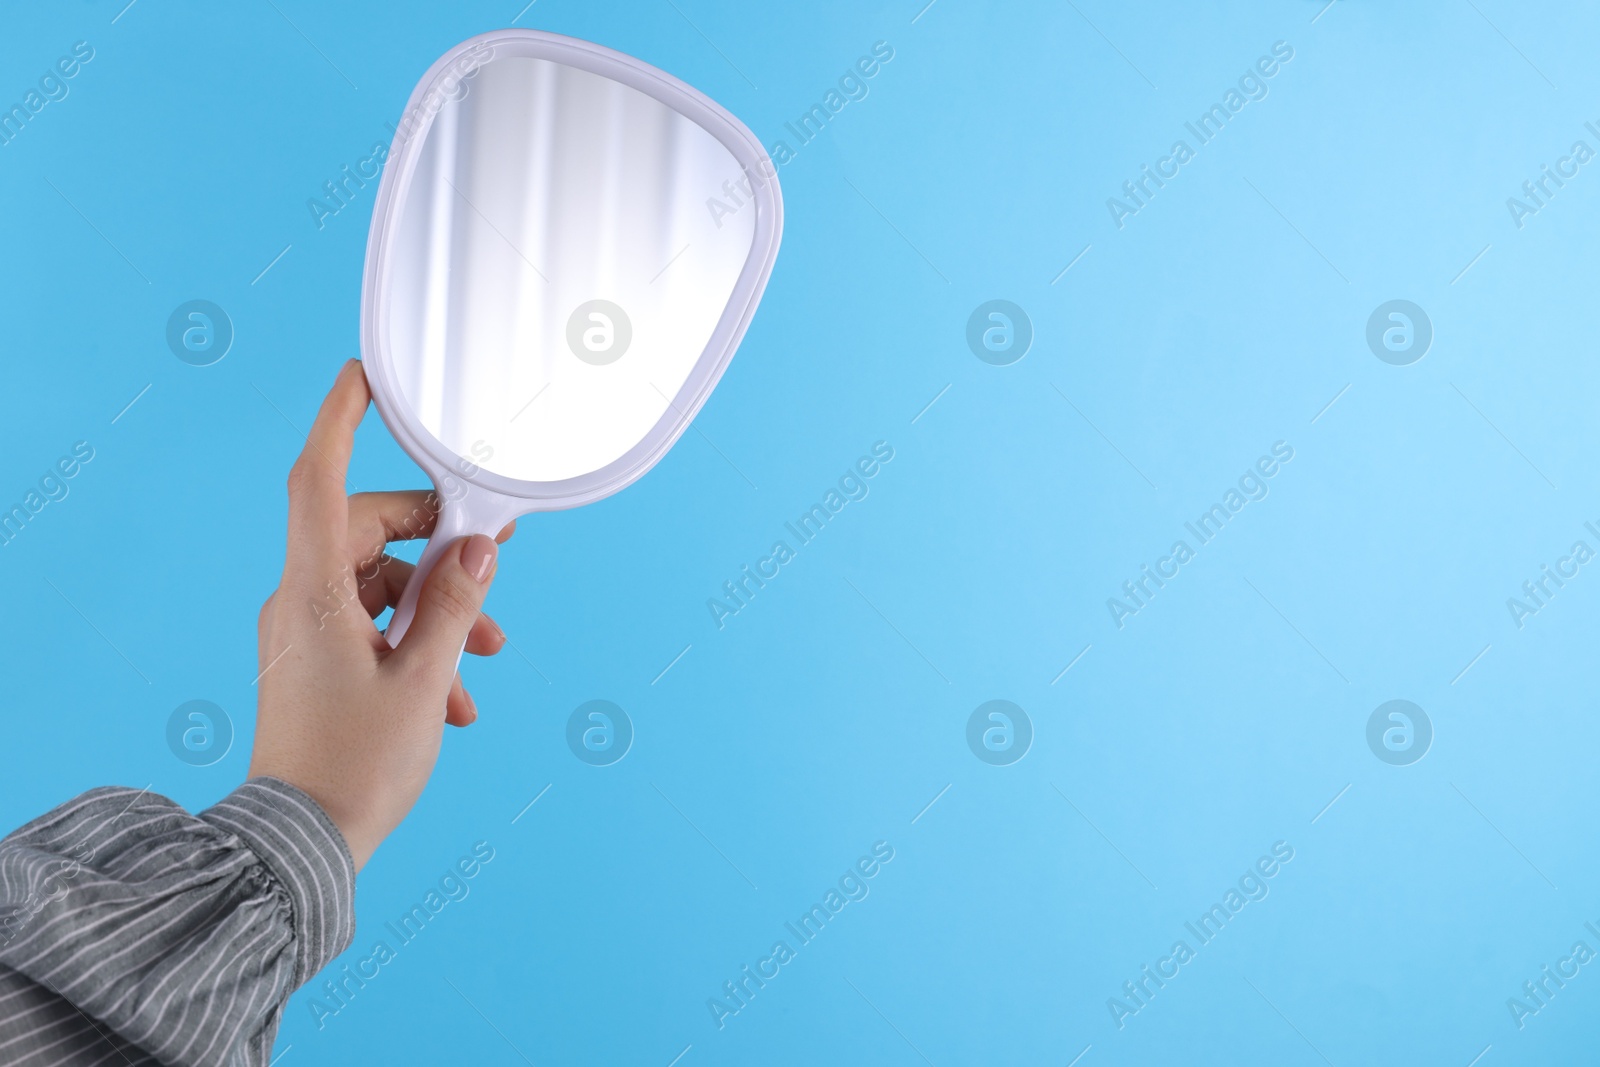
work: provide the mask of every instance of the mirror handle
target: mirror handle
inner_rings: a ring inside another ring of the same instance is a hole
[[[419,598],[428,576],[440,557],[461,538],[480,533],[493,538],[526,507],[515,501],[479,487],[451,479],[456,487],[465,487],[467,492],[453,497],[435,488],[441,503],[441,510],[433,532],[395,609],[384,634],[391,647],[397,647],[414,618]]]

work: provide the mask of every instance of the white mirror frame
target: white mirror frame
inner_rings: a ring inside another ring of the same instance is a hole
[[[377,409],[393,435],[432,480],[442,508],[434,533],[388,629],[390,644],[397,644],[410,622],[422,581],[446,545],[471,533],[496,534],[506,523],[524,514],[570,508],[598,501],[630,485],[662,458],[696,416],[724,372],[745,333],[772,271],[782,231],[782,200],[773,163],[753,133],[720,105],[676,78],[637,59],[589,42],[535,30],[507,29],[479,35],[454,47],[433,64],[411,95],[388,156],[375,203],[364,268],[360,339],[364,367]],[[599,470],[574,478],[549,482],[518,480],[484,470],[444,446],[408,407],[388,357],[386,301],[387,254],[398,208],[405,203],[432,121],[448,99],[457,98],[481,65],[501,56],[545,59],[606,77],[649,95],[708,131],[728,150],[749,181],[755,216],[752,246],[726,306],[702,354],[662,416],[637,445]]]

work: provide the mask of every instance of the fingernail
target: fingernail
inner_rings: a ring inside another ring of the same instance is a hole
[[[460,559],[464,568],[480,584],[485,583],[493,570],[497,554],[497,547],[493,539],[480,533],[467,539],[462,546]]]
[[[478,710],[475,701],[467,691],[463,690],[463,696],[465,697],[468,707],[468,723],[475,722],[478,717]]]

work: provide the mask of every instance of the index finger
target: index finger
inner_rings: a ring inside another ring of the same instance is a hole
[[[432,537],[442,507],[436,493],[430,490],[403,490],[356,493],[348,498],[348,514],[349,524],[348,551],[359,572],[366,577],[389,543]],[[504,527],[496,537],[497,543],[504,543],[515,531],[516,523],[514,519]]]
[[[329,565],[338,566],[349,564],[344,552],[347,533],[348,511],[345,482],[356,430],[370,401],[370,391],[359,361],[352,359],[345,364],[325,400],[307,437],[306,445],[289,474],[288,557],[322,570]]]

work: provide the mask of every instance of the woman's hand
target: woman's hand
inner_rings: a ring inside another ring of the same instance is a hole
[[[478,715],[455,670],[460,650],[491,656],[505,645],[505,636],[481,608],[497,564],[497,546],[515,529],[512,523],[495,540],[481,534],[459,540],[457,549],[445,552],[427,578],[414,621],[397,648],[392,649],[371,620],[398,601],[414,567],[383,554],[387,542],[429,536],[438,512],[434,495],[423,491],[345,494],[345,481],[355,433],[371,398],[360,362],[351,360],[342,368],[310,431],[306,446],[290,473],[286,563],[280,584],[263,607],[258,624],[259,700],[250,775],[280,777],[315,798],[343,833],[358,870],[415,804],[437,761],[444,725],[468,726]]]

